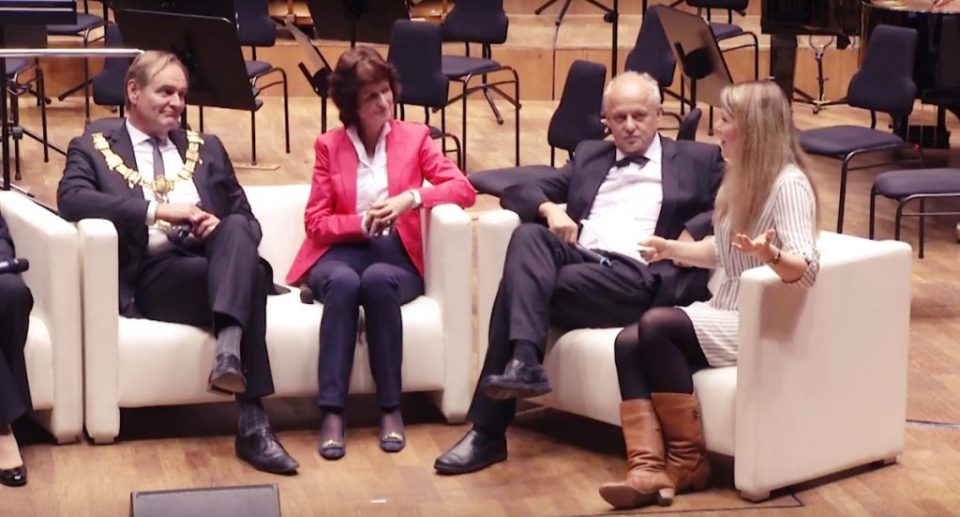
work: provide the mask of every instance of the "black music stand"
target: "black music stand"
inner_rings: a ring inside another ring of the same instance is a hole
[[[391,30],[395,21],[409,19],[406,0],[376,0],[376,6],[372,9],[368,8],[368,0],[306,0],[312,18],[317,38],[344,41],[349,41],[351,48],[355,47],[357,41],[385,44],[389,43]]]
[[[120,9],[115,12],[125,45],[145,50],[163,50],[176,54],[189,72],[189,90],[185,102],[193,105],[252,111],[259,107],[246,71],[235,24],[224,18],[128,9]],[[252,136],[254,147],[256,142],[255,129]],[[186,116],[181,122],[186,128]]]
[[[312,42],[309,37],[293,24],[287,21],[284,26],[294,38],[307,60],[307,64],[303,62],[297,63],[299,68],[315,93],[321,98],[321,132],[325,133],[327,129],[327,102],[329,95],[329,84],[332,68],[329,63],[320,51]]]
[[[234,25],[237,23],[234,0],[111,0],[107,0],[114,11],[134,9],[139,10],[213,17],[226,19]]]
[[[662,8],[660,12],[660,18],[667,38],[678,62],[681,66],[682,75],[691,82],[691,92],[690,103],[695,108],[699,96],[710,105],[709,131],[712,135],[713,117],[713,106],[721,106],[721,91],[727,86],[733,84],[730,73],[717,42],[705,20],[699,16],[672,8]]]
[[[17,25],[76,24],[76,5],[73,0],[0,0],[0,42],[5,40],[5,26]],[[0,166],[3,178],[3,190],[10,190],[10,178],[9,147],[10,129],[8,125],[7,100],[7,79],[6,58],[0,58],[0,104]]]
[[[596,0],[585,0],[590,4],[599,9],[603,12],[603,20],[608,23],[612,23],[612,63],[610,69],[611,79],[617,74],[618,66],[618,37],[619,15],[619,0],[612,0],[612,7],[607,7]],[[556,26],[561,25],[572,0],[565,0],[555,21]],[[540,15],[541,12],[559,0],[548,0],[533,11],[536,15]],[[646,13],[648,0],[643,0],[643,12]]]

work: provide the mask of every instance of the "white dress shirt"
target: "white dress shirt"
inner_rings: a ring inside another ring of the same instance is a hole
[[[653,235],[657,224],[663,199],[662,180],[662,149],[659,135],[656,135],[644,155],[648,161],[642,167],[634,162],[621,167],[613,166],[601,185],[588,215],[582,222],[579,244],[590,249],[599,249],[619,253],[645,263],[637,249],[638,241]],[[626,156],[618,149],[615,154],[618,161]]]
[[[153,157],[153,145],[151,141],[151,137],[138,129],[127,120],[126,127],[132,143],[136,162],[136,168],[146,181],[154,180]],[[152,190],[144,187],[143,192],[145,200],[150,202],[146,217],[145,223],[148,227],[148,254],[153,255],[170,249],[174,246],[168,239],[165,231],[156,225],[156,211],[158,202]],[[177,147],[167,139],[158,144],[164,164],[165,177],[174,178],[178,176],[184,164]],[[184,203],[197,204],[201,201],[195,185],[192,181],[182,181],[177,184],[176,188],[167,194],[167,201],[171,203]]]

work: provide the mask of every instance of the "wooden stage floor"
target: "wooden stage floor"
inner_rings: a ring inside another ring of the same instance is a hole
[[[408,423],[408,446],[401,454],[387,455],[377,448],[376,411],[369,396],[352,399],[349,413],[348,452],[343,461],[327,462],[316,453],[318,414],[308,399],[269,400],[266,405],[286,447],[302,464],[299,476],[281,477],[256,472],[233,456],[234,408],[229,404],[125,410],[120,440],[115,445],[95,446],[86,442],[59,446],[28,422],[20,429],[31,482],[25,489],[0,488],[0,515],[128,515],[130,491],[267,483],[279,484],[283,515],[591,515],[611,513],[596,491],[598,484],[623,476],[623,447],[619,429],[564,413],[536,408],[524,412],[509,433],[510,460],[484,471],[459,477],[434,476],[432,462],[468,428],[446,425],[424,396],[410,394],[404,401]],[[906,450],[897,464],[879,469],[862,468],[776,493],[770,501],[755,505],[737,497],[729,459],[716,458],[717,486],[705,492],[678,497],[672,508],[649,507],[637,513],[708,513],[712,515],[948,515],[960,513],[960,495],[953,491],[960,481],[960,294],[954,287],[960,255],[952,218],[930,221],[925,260],[914,257]],[[270,97],[258,117],[259,159],[277,169],[237,169],[242,185],[303,183],[309,180],[313,161],[312,142],[319,130],[319,100],[310,96],[292,98],[292,153],[284,155],[280,99]],[[512,112],[505,110],[506,127],[498,128],[485,105],[476,101],[470,105],[470,171],[511,165],[512,157]],[[526,101],[522,111],[522,164],[547,163],[549,155],[545,140],[547,121],[556,103],[550,101]],[[45,165],[37,142],[24,141],[23,186],[51,205],[65,160],[56,155]],[[221,136],[235,163],[250,160],[249,117],[244,113],[209,109],[206,129]],[[866,237],[869,189],[877,170],[852,172],[847,199],[847,233]],[[839,163],[815,158],[812,169],[822,200],[824,230],[835,227]],[[82,131],[82,102],[71,98],[50,108],[51,139],[62,147]],[[797,122],[802,129],[837,123],[867,124],[868,114],[843,107],[830,108],[813,117],[807,106],[796,106]],[[893,204],[880,202],[879,236],[892,237]],[[931,164],[957,163],[958,152],[929,153]],[[470,211],[473,216],[497,207],[494,198],[482,197]],[[39,128],[35,106],[24,109],[27,127]],[[933,111],[919,106],[913,121],[933,121]],[[907,222],[903,237],[916,244],[916,222]],[[699,139],[711,142],[703,122]],[[448,114],[450,122],[460,119],[455,107]],[[110,112],[97,107],[96,116],[108,116]]]

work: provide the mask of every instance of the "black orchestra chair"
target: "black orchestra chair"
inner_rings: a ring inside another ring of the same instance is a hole
[[[944,199],[960,199],[960,168],[937,168],[935,169],[915,169],[886,171],[876,177],[871,190],[869,238],[874,238],[876,196],[879,195],[897,201],[895,220],[895,239],[900,240],[902,217],[917,217],[919,221],[919,258],[924,258],[925,226],[925,218],[929,216],[953,216],[960,215],[960,211],[926,211],[927,200]],[[913,212],[904,212],[905,206],[913,201],[918,201],[919,211]]]
[[[442,72],[451,80],[462,84],[463,90],[461,94],[448,100],[448,104],[462,100],[462,128],[461,133],[463,169],[467,169],[467,96],[478,91],[482,92],[494,113],[499,125],[503,120],[491,96],[491,91],[505,99],[515,107],[515,165],[519,166],[520,111],[519,78],[516,70],[492,59],[492,45],[506,42],[509,21],[503,9],[503,0],[457,0],[453,8],[447,15],[442,26],[443,41],[448,42],[461,42],[465,44],[465,55],[442,55]],[[470,43],[480,44],[481,57],[470,56]],[[512,98],[500,87],[513,84],[514,92]],[[507,74],[506,78],[494,81],[487,80],[490,74],[502,75]],[[473,85],[474,79],[480,77],[480,84]]]
[[[395,104],[400,113],[400,119],[405,118],[405,105],[424,107],[425,123],[429,126],[432,139],[440,139],[443,152],[447,154],[446,141],[449,137],[453,142],[457,166],[463,169],[460,139],[446,131],[445,109],[449,93],[449,80],[441,71],[442,38],[440,26],[431,23],[399,20],[393,24],[391,35],[388,60],[399,72],[400,92]],[[430,109],[438,109],[440,113],[440,128],[430,125]]]
[[[695,141],[698,129],[702,116],[702,109],[695,107],[686,114],[679,124],[677,135],[677,140]]]
[[[920,148],[904,140],[908,117],[912,111],[917,88],[913,80],[913,71],[917,32],[912,28],[878,25],[870,36],[861,68],[852,76],[847,90],[846,103],[851,106],[869,110],[871,115],[871,127],[840,125],[802,131],[799,135],[799,144],[807,153],[841,160],[841,171],[837,228],[837,232],[842,234],[847,177],[849,171],[885,165],[894,162],[873,163],[855,167],[850,166],[853,159],[864,154],[879,152],[890,152],[915,149],[918,155],[913,161],[922,163],[923,156]],[[893,133],[876,129],[877,112],[887,113],[892,119]]]
[[[14,167],[16,180],[22,179],[20,153],[20,140],[27,135],[43,144],[44,163],[49,161],[49,148],[53,148],[58,151],[63,151],[49,144],[47,125],[44,78],[42,69],[37,59],[12,58],[1,58],[6,60],[7,75],[3,85],[10,94],[10,103],[9,120],[14,147]],[[40,109],[41,127],[42,132],[40,137],[20,126],[20,97],[27,94],[33,95],[37,98]],[[32,72],[32,76],[27,75]]]
[[[625,61],[625,70],[649,74],[660,86],[661,100],[665,100],[667,94],[683,102],[681,97],[668,89],[674,81],[677,64],[676,57],[671,49],[660,19],[659,11],[665,7],[653,6],[646,10],[634,47],[628,54]],[[673,112],[665,112],[664,114],[675,118],[679,125],[681,122],[681,115]]]
[[[70,24],[46,25],[47,35],[80,37],[84,48],[88,47],[90,43],[99,38],[91,39],[93,31],[106,25],[107,3],[103,0],[103,16],[99,16],[89,13],[88,0],[83,0],[83,13],[78,12],[76,23]],[[90,122],[90,79],[88,58],[83,58],[83,82],[67,90],[59,95],[58,99],[62,101],[68,96],[83,89],[85,99],[84,110],[86,123]]]
[[[549,166],[537,165],[482,171],[469,175],[468,179],[478,192],[498,196],[507,188],[515,184],[556,173],[555,164],[555,149],[566,150],[570,159],[579,142],[586,140],[603,138],[605,129],[601,117],[601,106],[606,74],[606,66],[588,61],[577,60],[571,65],[559,104],[550,121],[547,137],[551,150],[551,161]]]
[[[257,47],[271,47],[275,45],[277,34],[277,24],[269,15],[269,0],[239,0],[234,2],[236,11],[238,30],[238,35],[241,46],[250,46],[252,59],[244,61],[248,75],[255,88],[260,92],[273,86],[281,85],[283,89],[285,141],[286,153],[290,154],[289,101],[287,74],[283,68],[275,66],[268,62],[257,60]],[[260,79],[271,74],[280,74],[280,80],[260,85],[256,84]],[[254,141],[253,156],[253,161],[256,162],[256,150]],[[255,120],[252,114],[250,124],[255,125]]]
[[[118,108],[120,117],[124,117],[125,101],[125,86],[124,81],[132,58],[105,58],[103,69],[92,78],[92,95],[94,103],[98,105],[114,107]],[[124,48],[121,33],[118,25],[111,22],[107,27],[105,37],[105,48]]]

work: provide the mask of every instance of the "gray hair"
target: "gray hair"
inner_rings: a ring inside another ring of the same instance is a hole
[[[607,85],[603,93],[602,100],[602,111],[606,114],[609,96],[611,92],[617,84],[624,80],[628,79],[639,80],[644,88],[647,90],[648,102],[652,104],[658,109],[661,105],[661,96],[660,87],[657,81],[647,73],[640,73],[633,71],[626,71],[614,77]]]

